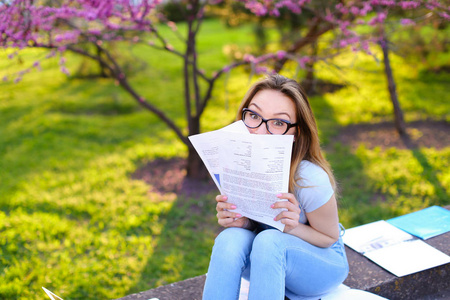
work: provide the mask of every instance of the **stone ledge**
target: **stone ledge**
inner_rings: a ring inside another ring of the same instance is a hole
[[[346,251],[350,267],[349,275],[344,282],[348,287],[364,290],[384,297],[393,300],[403,300],[418,299],[425,296],[435,294],[442,291],[450,290],[450,264],[443,265],[399,278],[380,267],[352,249],[346,247]],[[450,232],[427,240],[425,242],[446,254],[450,256]]]
[[[360,254],[346,246],[346,251],[350,267],[349,277],[343,283],[349,287],[366,291],[379,295],[392,300],[429,299],[449,299],[450,293],[450,264],[443,265],[399,278],[390,273]],[[119,299],[122,300],[145,300],[153,298],[157,298],[160,300],[200,300],[202,296],[202,291],[206,275],[202,275],[185,280],[138,293],[129,295]],[[446,254],[450,256],[450,232],[426,240],[425,242]],[[444,207],[450,210],[450,206]]]
[[[149,290],[134,294],[129,295],[125,297],[116,300],[145,300],[149,299],[156,298],[160,300],[198,300],[202,299],[202,293],[205,280],[206,276],[204,274],[199,276],[187,279],[186,280],[162,286]]]

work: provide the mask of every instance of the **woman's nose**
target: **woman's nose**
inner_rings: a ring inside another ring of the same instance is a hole
[[[264,122],[257,128],[256,128],[254,133],[257,134],[270,134],[270,133],[267,129],[267,127],[265,123]]]

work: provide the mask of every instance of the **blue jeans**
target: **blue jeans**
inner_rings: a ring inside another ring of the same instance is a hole
[[[203,293],[203,300],[219,300],[238,299],[241,279],[243,277],[250,280],[249,293],[249,299],[261,300],[266,299],[271,300],[284,299],[285,295],[291,299],[318,299],[324,294],[334,289],[344,281],[348,273],[348,265],[343,243],[341,237],[335,244],[328,248],[321,248],[312,245],[295,236],[281,232],[275,229],[268,229],[258,233],[239,228],[227,228],[217,236],[212,253]]]

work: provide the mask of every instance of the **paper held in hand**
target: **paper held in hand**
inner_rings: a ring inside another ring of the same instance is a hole
[[[275,195],[288,192],[290,167],[293,139],[293,135],[262,135],[250,134],[241,120],[219,130],[188,137],[205,165],[221,194],[228,196],[228,202],[235,204],[238,208],[233,211],[251,219],[271,226],[283,231],[285,225],[273,219],[283,210],[279,209],[273,209],[269,206],[280,200]]]

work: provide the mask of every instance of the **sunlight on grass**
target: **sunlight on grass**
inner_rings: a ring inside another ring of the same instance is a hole
[[[41,286],[46,287],[66,299],[105,299],[116,298],[206,273],[211,247],[219,228],[216,222],[214,194],[189,196],[155,193],[145,181],[132,178],[132,174],[142,166],[157,158],[187,157],[187,147],[155,116],[142,108],[111,80],[100,78],[83,79],[78,76],[96,72],[96,66],[88,65],[79,57],[67,54],[67,66],[72,75],[68,77],[59,71],[59,57],[42,60],[42,71],[32,70],[18,84],[0,81],[0,275],[0,299],[45,299]],[[345,145],[329,145],[326,155],[334,169],[341,186],[340,212],[341,222],[347,227],[391,217],[431,205],[449,205],[450,167],[450,146],[443,149],[423,148],[411,150],[368,148],[362,144],[355,152]],[[392,120],[392,108],[388,97],[382,66],[368,56],[349,54],[338,58],[341,70],[322,64],[317,66],[317,75],[320,79],[347,85],[336,92],[310,97],[319,126],[322,141],[326,146],[343,125]],[[166,53],[153,50],[143,45],[132,47],[118,45],[122,61],[134,63],[136,71],[130,74],[130,81],[144,97],[153,101],[186,132],[184,116],[181,62]],[[427,119],[449,120],[449,74],[433,73],[404,62],[402,58],[394,55],[392,59],[401,104],[407,121]],[[233,121],[239,104],[250,83],[259,78],[237,68],[217,81],[213,96],[202,117],[202,132],[218,129]],[[206,20],[199,41],[200,61],[206,73],[210,73],[228,63],[229,58],[223,50],[229,44],[241,46],[249,45],[252,27],[226,28],[217,20]],[[0,78],[9,77],[32,65],[35,60],[45,57],[47,51],[25,50],[11,60],[5,58],[10,52],[1,50],[0,55]],[[293,76],[297,70],[288,65],[285,74]]]

